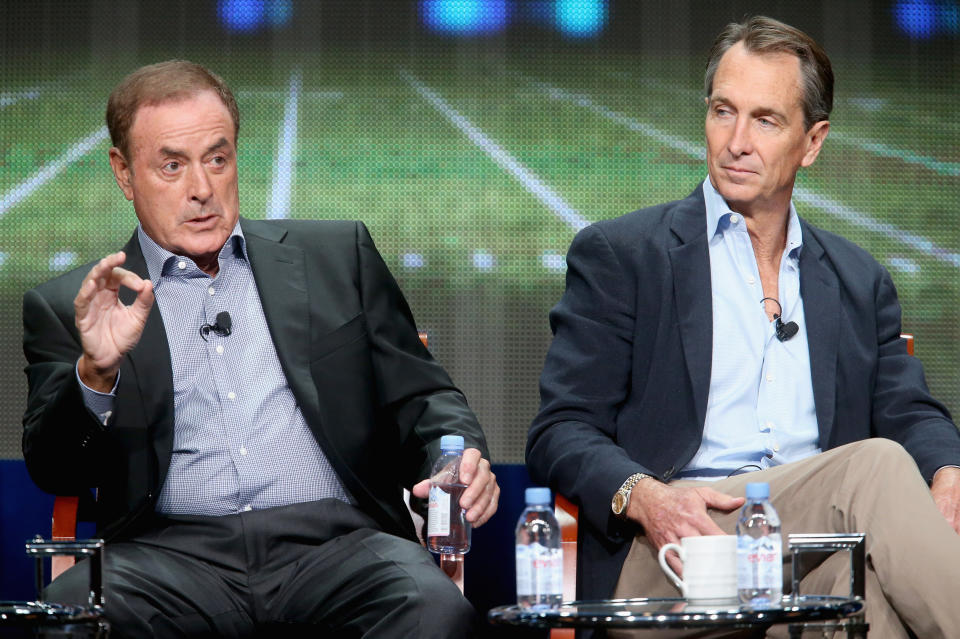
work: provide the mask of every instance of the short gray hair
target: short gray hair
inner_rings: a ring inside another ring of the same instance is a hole
[[[829,59],[823,49],[807,34],[789,25],[765,16],[755,16],[743,22],[728,24],[718,36],[711,49],[706,66],[705,81],[706,98],[711,98],[713,80],[721,59],[728,50],[739,42],[743,42],[747,51],[758,54],[777,53],[790,53],[800,60],[803,95],[802,103],[805,129],[809,130],[816,122],[827,120],[832,109],[834,77]]]

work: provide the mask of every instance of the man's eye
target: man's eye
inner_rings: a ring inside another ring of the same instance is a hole
[[[171,172],[176,172],[180,167],[180,163],[176,161],[170,161],[163,165],[164,170]]]
[[[764,128],[769,128],[774,126],[775,124],[772,120],[765,118],[761,118],[759,121],[760,125]]]
[[[216,166],[220,167],[226,165],[226,159],[222,156],[216,156],[211,159],[211,163]]]

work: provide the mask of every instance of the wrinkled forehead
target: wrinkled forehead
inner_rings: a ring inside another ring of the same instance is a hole
[[[130,142],[133,149],[159,141],[173,139],[196,140],[203,137],[224,137],[231,145],[235,145],[235,124],[229,111],[215,92],[209,90],[174,96],[140,104],[134,114],[130,129]]]

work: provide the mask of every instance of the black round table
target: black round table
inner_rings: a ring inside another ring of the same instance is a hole
[[[85,607],[42,602],[30,602],[0,601],[0,639],[54,635],[58,637],[85,638],[102,638],[108,635],[108,626],[102,615],[102,611]]]
[[[860,598],[829,596],[786,596],[779,606],[762,608],[736,603],[703,604],[691,603],[679,598],[648,598],[569,602],[556,609],[524,609],[517,606],[503,606],[491,609],[488,613],[488,619],[492,624],[540,628],[575,628],[579,627],[610,628],[715,630],[724,631],[748,628],[763,629],[775,624],[793,624],[841,620],[862,615],[864,603]]]

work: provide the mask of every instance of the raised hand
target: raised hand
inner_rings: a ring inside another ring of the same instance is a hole
[[[141,335],[154,300],[152,283],[119,266],[126,260],[123,251],[106,256],[95,265],[84,279],[74,301],[75,323],[80,334],[83,351],[78,367],[80,378],[88,387],[101,392],[109,392],[113,387],[122,357],[135,346]],[[118,295],[121,285],[138,293],[133,305],[126,306],[119,299]]]

